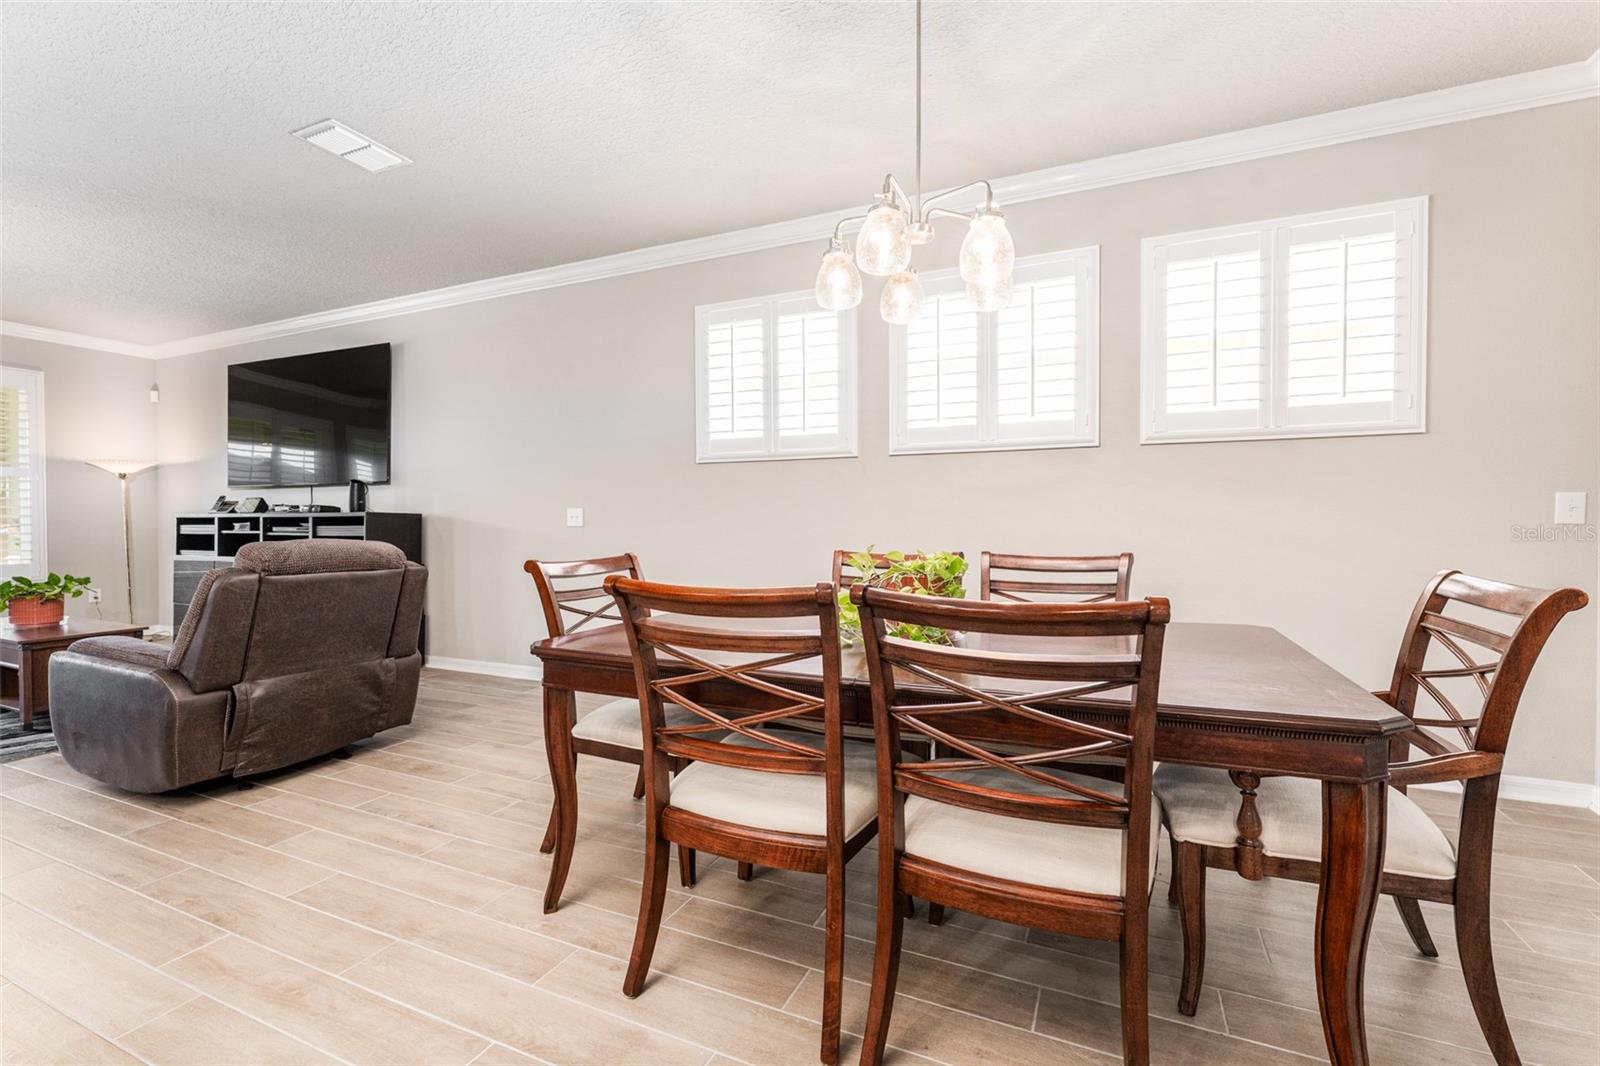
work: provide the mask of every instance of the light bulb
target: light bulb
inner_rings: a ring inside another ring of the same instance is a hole
[[[1003,217],[997,212],[988,211],[977,215],[971,223],[960,250],[960,276],[966,282],[987,287],[1010,280],[1015,260],[1015,248]]]
[[[905,216],[901,209],[882,202],[869,212],[857,237],[856,260],[861,272],[877,276],[885,276],[905,271],[910,261],[911,249]]]
[[[991,285],[968,283],[966,287],[967,295],[978,312],[990,312],[1002,310],[1010,305],[1013,293],[1012,279],[1007,277]]]
[[[880,312],[883,319],[890,324],[904,325],[909,323],[923,302],[924,294],[922,285],[915,271],[911,270],[893,274],[886,280],[880,300]]]
[[[827,310],[839,311],[856,307],[862,299],[862,281],[846,242],[834,238],[822,259],[815,286],[816,299],[820,307]]]

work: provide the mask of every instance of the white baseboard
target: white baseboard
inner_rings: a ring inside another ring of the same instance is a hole
[[[1499,795],[1506,799],[1570,807],[1586,807],[1600,814],[1600,787],[1587,783],[1511,775],[1502,775]],[[489,661],[429,656],[427,666],[432,668],[493,676],[538,681],[542,676],[541,666],[537,661],[527,664],[513,664]],[[1461,791],[1459,783],[1447,782],[1412,787],[1455,792]]]
[[[537,681],[542,677],[541,665],[536,661],[526,664],[515,664],[490,661],[452,658],[430,655],[426,661],[427,668],[478,674],[490,676]]]
[[[1588,783],[1512,775],[1501,775],[1499,797],[1506,799],[1570,807],[1585,807],[1600,813],[1600,789]],[[1413,786],[1413,787],[1460,793],[1461,786],[1455,781]]]

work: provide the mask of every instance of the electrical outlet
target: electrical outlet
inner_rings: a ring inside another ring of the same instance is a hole
[[[1586,520],[1586,492],[1556,492],[1555,497],[1554,520],[1555,524],[1584,524]]]
[[[566,511],[566,525],[569,527],[582,527],[584,524],[584,510],[580,507],[569,507]]]
[[[102,594],[100,589],[95,586],[86,586],[85,591],[86,595],[90,603],[98,604],[102,602]]]

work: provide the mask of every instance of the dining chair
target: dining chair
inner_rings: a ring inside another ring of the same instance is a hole
[[[873,748],[844,741],[840,705],[840,650],[836,602],[831,585],[759,589],[698,588],[663,585],[612,574],[604,583],[620,607],[631,650],[645,723],[646,863],[636,935],[623,989],[631,999],[642,992],[662,919],[669,848],[673,843],[735,860],[826,875],[821,1062],[837,1061],[841,1023],[845,866],[876,832]],[[741,692],[741,706],[757,703],[761,709],[735,718],[715,709],[731,690]],[[822,734],[781,727],[801,716],[821,717]],[[754,628],[751,620],[797,620],[785,628]],[[694,721],[677,723],[665,713],[670,706],[689,713]],[[680,761],[693,761],[674,777],[671,770]]]
[[[1059,597],[1070,597],[1077,602],[1128,601],[1133,561],[1133,553],[1105,556],[1048,556],[1003,554],[985,551],[980,556],[980,597],[985,600],[1001,600],[1015,602],[1063,602]],[[1064,575],[1054,578],[1033,576],[1041,574]]]
[[[1501,1004],[1492,953],[1490,883],[1495,815],[1501,769],[1516,711],[1530,672],[1553,629],[1564,615],[1588,603],[1581,590],[1526,588],[1445,570],[1429,581],[1410,616],[1388,690],[1374,694],[1414,722],[1391,743],[1382,893],[1393,896],[1405,927],[1422,955],[1437,956],[1418,901],[1453,904],[1457,944],[1468,993],[1487,1043],[1499,1064],[1520,1062]],[[1189,1016],[1195,1013],[1203,975],[1205,948],[1204,891],[1206,868],[1233,870],[1250,880],[1273,877],[1318,883],[1323,832],[1321,783],[1307,779],[1165,764],[1156,771],[1154,785],[1174,847],[1174,881],[1186,953],[1178,1008]],[[1408,785],[1445,782],[1462,782],[1458,840],[1455,845],[1406,793]],[[1468,697],[1478,705],[1475,715],[1462,711]],[[1422,695],[1438,710],[1417,706]],[[1413,746],[1423,757],[1406,759]]]
[[[851,595],[861,614],[876,741],[879,834],[875,958],[861,1063],[877,1064],[884,1051],[899,969],[905,898],[912,895],[989,918],[1119,944],[1123,1053],[1126,1063],[1148,1062],[1147,931],[1159,817],[1150,788],[1159,679],[1169,602],[1157,597],[1139,603],[1045,604],[952,600],[857,586]],[[1120,785],[1056,767],[1089,753],[1121,755],[1126,781]],[[961,634],[953,647],[918,643],[886,635],[894,622],[930,626]],[[909,734],[933,741],[956,755],[909,762],[901,741]],[[969,738],[976,732],[1004,740],[1003,749]],[[1132,688],[1126,703],[1111,694]]]
[[[621,574],[636,578],[643,576],[635,553],[607,557],[566,561],[527,560],[523,567],[535,582],[550,637],[571,635],[594,623],[615,624],[621,620],[615,602],[601,584],[607,574]],[[576,755],[581,754],[639,766],[633,793],[635,799],[644,797],[643,745],[640,707],[636,699],[628,698],[610,700],[569,724],[569,751],[573,752],[572,773],[576,773]],[[559,817],[556,805],[562,802],[560,789],[539,851],[549,854],[556,845]],[[680,876],[685,887],[694,885],[695,867],[693,850],[680,850]]]

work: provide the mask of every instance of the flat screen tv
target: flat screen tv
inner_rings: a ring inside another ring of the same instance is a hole
[[[233,365],[228,368],[228,485],[265,488],[337,485],[355,479],[377,484],[390,482],[391,351],[388,343]]]

